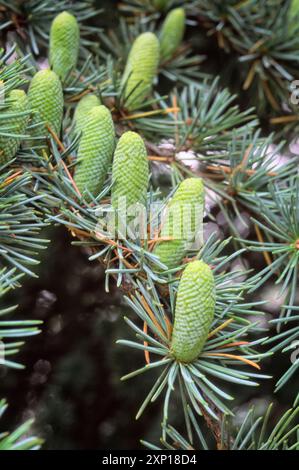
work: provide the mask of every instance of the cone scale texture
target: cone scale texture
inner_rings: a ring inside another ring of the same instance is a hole
[[[24,135],[26,130],[27,125],[29,118],[29,105],[27,96],[24,91],[16,89],[11,91],[8,98],[11,103],[6,111],[7,113],[12,114],[16,113],[16,116],[8,118],[4,121],[3,126],[5,132],[18,135]],[[0,165],[6,163],[13,158],[14,158],[19,148],[22,139],[17,137],[1,136],[0,134]],[[28,114],[22,114],[20,113],[27,113]]]
[[[121,197],[126,199],[126,208],[138,203],[145,205],[147,193],[149,174],[149,167],[146,148],[142,138],[135,132],[128,131],[123,134],[119,140],[115,151],[112,172],[112,206],[117,209]]]
[[[170,11],[167,16],[163,24],[160,37],[160,49],[161,61],[165,61],[170,59],[174,54],[182,42],[185,30],[185,12],[183,8],[177,8]]]
[[[63,82],[72,69],[76,68],[79,51],[80,33],[78,24],[76,18],[71,14],[65,11],[56,16],[56,17],[53,21],[51,27],[50,35],[49,58],[49,62],[52,68],[57,74]]]
[[[33,112],[32,122],[31,124],[36,126],[29,130],[32,137],[42,136],[46,136],[48,132],[45,127],[47,125],[59,136],[60,134],[62,122],[64,101],[61,83],[57,75],[52,70],[41,70],[35,74],[30,84],[28,92],[28,96],[30,107]],[[41,121],[43,124],[38,125]],[[37,145],[41,143],[38,141]]]
[[[193,238],[197,231],[200,220],[198,211],[203,209],[204,201],[204,187],[201,178],[188,178],[180,184],[173,197],[167,206],[165,219],[162,223],[162,227],[160,237],[168,237],[172,240],[160,241],[154,250],[154,254],[158,256],[160,260],[169,270],[178,267],[181,263],[186,253],[188,245],[188,236],[186,239],[186,217],[189,222],[190,229],[189,240]]]
[[[176,359],[181,362],[191,362],[196,360],[205,345],[214,316],[215,304],[215,283],[213,274],[209,266],[202,261],[195,261],[188,264],[183,273],[179,284],[175,310],[175,316],[171,344],[171,352]]]
[[[149,31],[138,36],[134,42],[128,57],[127,62],[122,81],[124,88],[125,107],[129,110],[137,109],[151,93],[153,82],[157,74],[159,61],[159,42],[156,36]]]
[[[85,125],[87,116],[90,110],[96,106],[100,106],[101,104],[100,100],[96,95],[92,94],[88,94],[82,98],[81,99],[77,105],[75,110],[74,117],[74,133],[78,133],[82,132],[84,125]]]

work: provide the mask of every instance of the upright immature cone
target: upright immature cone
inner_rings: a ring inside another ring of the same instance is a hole
[[[171,352],[176,359],[181,362],[189,362],[193,361],[198,357],[204,346],[214,317],[215,305],[215,283],[213,274],[209,266],[202,261],[195,261],[188,264],[183,273],[180,281],[178,291],[175,309],[175,316],[171,344]]]
[[[113,120],[110,112],[104,105],[92,107],[87,116],[83,134],[80,141],[78,152],[78,163],[76,167],[74,179],[77,186],[81,193],[88,191],[94,196],[98,195],[102,189],[112,158],[115,145],[115,134]],[[89,199],[88,194],[85,198]]]
[[[167,16],[163,24],[160,37],[160,57],[161,61],[169,60],[174,54],[182,42],[185,30],[185,12],[183,8],[177,8],[170,11]]]
[[[125,107],[130,110],[136,109],[141,105],[151,92],[154,78],[156,77],[159,63],[159,42],[156,36],[149,31],[138,36],[134,42],[128,57],[126,66],[122,80],[122,83],[125,88],[124,92],[125,102]]]
[[[61,83],[55,72],[48,70],[42,70],[36,73],[31,82],[28,92],[28,96],[30,107],[33,112],[32,125],[36,126],[29,130],[32,137],[45,136],[49,133],[46,128],[47,124],[59,137],[62,123],[64,101]],[[43,142],[37,142],[37,145],[41,145]],[[37,125],[42,121],[42,125]]]
[[[289,18],[292,19],[297,15],[299,14],[299,0],[292,0],[289,9]]]
[[[9,134],[24,135],[29,118],[29,106],[28,99],[24,91],[16,89],[10,92],[8,98],[10,105],[4,112],[10,114],[15,114],[15,116],[6,119],[0,128],[0,165],[5,164],[14,157],[18,150],[21,142],[22,137],[17,137],[1,136],[1,128],[2,128],[4,132]]]
[[[121,198],[126,198],[126,208],[138,203],[145,205],[146,201],[149,173],[149,167],[146,148],[142,138],[135,132],[128,131],[123,134],[119,140],[115,151],[112,172],[112,204],[114,208],[118,208]]]
[[[170,240],[160,241],[154,250],[154,254],[158,256],[161,262],[170,269],[178,267],[181,263],[185,255],[188,248],[188,242],[192,241],[198,230],[202,221],[202,215],[204,204],[204,187],[201,178],[188,178],[180,184],[173,197],[167,206],[165,219],[162,223],[162,227],[160,237],[170,238]]]
[[[94,94],[87,94],[80,100],[76,107],[74,115],[74,133],[78,133],[82,132],[83,128],[86,123],[86,119],[88,114],[90,110],[96,106],[100,106],[101,104],[100,99]]]
[[[76,67],[78,58],[79,51],[80,33],[78,24],[76,18],[71,14],[65,11],[55,17],[52,23],[50,33],[49,60],[51,66],[60,78],[63,82],[64,81],[69,72]]]

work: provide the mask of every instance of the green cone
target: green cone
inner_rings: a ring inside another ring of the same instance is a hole
[[[149,174],[149,167],[146,148],[142,139],[137,133],[129,131],[123,134],[119,140],[115,151],[112,172],[112,204],[114,208],[117,208],[120,202],[120,198],[126,198],[126,208],[138,203],[145,205],[147,193]]]
[[[171,59],[171,58],[177,50],[181,43],[182,42],[185,30],[185,12],[183,8],[177,8],[170,11],[167,16],[162,26],[160,37],[160,56],[161,61],[165,61]]]
[[[202,261],[195,261],[188,264],[183,273],[179,284],[175,310],[175,316],[171,344],[171,352],[176,359],[181,362],[190,362],[196,360],[205,345],[210,328],[214,318],[215,306],[215,283],[213,274],[209,266]]]
[[[125,101],[124,105],[129,111],[138,108],[151,93],[153,82],[157,74],[159,61],[159,42],[156,36],[149,31],[138,36],[134,42],[128,57],[126,66],[122,80],[122,83],[125,88],[124,93]]]
[[[0,165],[4,164],[11,160],[16,154],[19,148],[22,139],[17,137],[1,136],[1,128],[6,133],[24,135],[29,118],[29,105],[27,96],[24,91],[16,89],[11,91],[7,99],[10,101],[9,107],[2,113],[13,114],[17,116],[8,118],[1,122],[0,133]]]
[[[294,31],[297,27],[298,22],[299,10],[299,0],[292,0],[292,2],[290,4],[288,12],[288,23],[289,21],[288,29],[289,27],[288,31],[289,35],[294,35]]]
[[[31,124],[35,126],[29,130],[31,137],[43,136],[47,136],[48,132],[45,126],[48,125],[59,137],[62,123],[64,101],[61,83],[55,72],[48,70],[42,70],[36,73],[31,82],[28,92],[28,96],[30,107],[33,112],[33,116]],[[32,145],[44,146],[46,144],[40,141],[32,141]],[[39,124],[42,120],[42,124],[38,125]]]
[[[153,4],[156,9],[159,10],[165,10],[168,5],[169,1],[170,0],[153,0]]]
[[[87,190],[95,197],[99,194],[103,187],[112,158],[115,145],[115,134],[113,120],[110,112],[104,105],[92,107],[87,116],[83,134],[80,141],[78,152],[78,162],[76,167],[74,180],[82,195]],[[90,199],[87,194],[86,199]]]
[[[90,110],[96,106],[100,106],[101,104],[100,99],[94,94],[87,94],[80,100],[76,107],[74,115],[74,133],[77,134],[83,131],[83,126],[84,126],[86,122],[86,118]]]
[[[65,11],[55,17],[52,23],[50,33],[49,58],[49,62],[54,71],[55,71],[62,81],[64,81],[69,72],[76,67],[78,58],[79,51],[80,33],[78,23],[75,17],[71,14]]]
[[[204,187],[201,178],[188,178],[180,184],[173,197],[167,206],[165,219],[162,223],[162,227],[160,237],[169,237],[173,240],[161,241],[154,250],[154,254],[158,256],[161,262],[170,269],[178,267],[186,254],[188,246],[188,240],[192,239],[198,230],[199,216],[199,212],[204,204]],[[185,234],[187,227],[186,220],[189,224],[190,233],[188,238]]]

